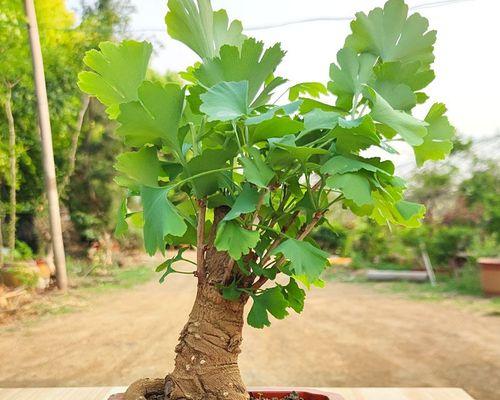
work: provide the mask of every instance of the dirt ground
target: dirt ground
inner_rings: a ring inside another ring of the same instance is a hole
[[[272,327],[264,330],[246,329],[241,360],[242,373],[248,385],[323,386],[423,386],[462,387],[479,400],[497,400],[500,392],[500,319],[448,303],[410,300],[395,294],[382,294],[364,285],[331,283],[324,289],[315,289],[310,293],[305,310],[300,317],[293,315],[283,321],[273,321]],[[129,290],[96,295],[83,311],[50,317],[30,323],[25,322],[0,328],[0,387],[127,385],[139,377],[162,377],[173,367],[173,351],[179,331],[184,323],[194,297],[195,287],[192,278],[174,277],[162,286],[153,282]]]

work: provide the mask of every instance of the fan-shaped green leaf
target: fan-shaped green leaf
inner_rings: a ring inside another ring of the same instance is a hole
[[[121,124],[117,132],[124,137],[128,145],[136,147],[142,146],[146,144],[167,145],[179,154],[181,154],[181,144],[179,143],[178,130],[182,114],[184,102],[184,91],[178,84],[166,84],[164,87],[161,83],[145,81],[139,88],[139,101],[135,101],[121,105],[118,120]]]
[[[186,232],[187,226],[183,219],[179,214],[175,206],[168,200],[167,195],[170,189],[168,187],[160,188],[152,188],[143,186],[141,190],[141,196],[144,212],[144,241],[147,253],[153,256],[159,249],[164,255],[165,251],[165,236],[170,235],[181,237]]]
[[[455,134],[455,128],[449,123],[448,118],[444,115],[446,112],[446,106],[441,103],[436,103],[431,108],[426,116],[425,120],[429,125],[427,129],[429,133],[424,138],[423,144],[414,148],[417,163],[420,167],[426,160],[442,160],[450,153],[453,147],[452,140]]]
[[[317,82],[304,82],[295,85],[289,88],[289,100],[294,101],[298,99],[302,95],[306,94],[314,98],[318,98],[322,95],[327,95],[328,91],[325,86],[321,83]]]
[[[203,104],[200,106],[200,110],[207,115],[209,121],[228,121],[235,120],[244,115],[247,115],[250,111],[248,101],[248,81],[240,82],[223,82],[219,83],[200,96]]]
[[[277,286],[272,288],[264,290],[261,294],[252,296],[253,304],[248,315],[247,320],[249,325],[255,328],[261,329],[266,326],[270,326],[270,320],[269,322],[268,312],[276,318],[279,319],[283,319],[288,315],[287,308],[289,304],[287,300],[286,300],[280,287]]]
[[[119,105],[138,99],[138,88],[144,80],[152,50],[151,44],[146,42],[124,41],[119,44],[104,42],[99,45],[101,51],[93,50],[88,51],[84,58],[84,63],[93,70],[80,72],[78,85],[83,92],[98,98],[100,102],[107,106],[107,113],[111,119],[116,119],[119,113]]]
[[[169,0],[168,5],[169,11],[166,17],[167,30],[169,35],[173,38],[183,43],[189,47],[203,59],[210,59],[218,55],[220,48],[224,45],[229,45],[240,46],[245,37],[242,32],[243,29],[240,21],[236,20],[230,23],[226,11],[222,10],[214,12],[212,8],[209,0]]]
[[[346,199],[354,201],[358,206],[369,205],[373,203],[373,200],[371,194],[371,185],[367,178],[361,175],[352,173],[346,173],[341,175],[336,175],[328,178],[326,183],[328,187],[341,191]]]
[[[201,84],[206,87],[212,87],[224,81],[229,82],[233,82],[248,81],[248,98],[251,104],[264,86],[272,86],[271,90],[285,81],[282,79],[267,81],[280,63],[285,54],[281,49],[280,45],[278,44],[264,51],[264,44],[250,37],[242,43],[241,50],[237,47],[233,46],[223,46],[220,51],[220,56],[211,60],[207,60],[194,71],[194,75]],[[268,95],[269,90],[264,89]],[[255,107],[262,104],[254,104]]]
[[[348,111],[352,109],[353,103],[353,99],[359,97],[362,92],[364,85],[369,83],[373,76],[373,67],[377,57],[372,54],[366,53],[358,55],[352,48],[343,48],[337,54],[338,67],[336,64],[331,64],[330,71],[330,76],[331,80],[328,84],[328,89],[337,96],[336,106]]]
[[[385,61],[398,61],[409,62],[418,61],[425,65],[432,63],[434,59],[433,48],[436,38],[436,31],[428,31],[428,21],[417,13],[408,17],[408,7],[403,0],[390,0],[385,3],[384,8],[375,8],[367,15],[361,12],[356,14],[356,18],[351,24],[352,33],[346,40],[345,46],[353,49],[359,53],[369,52]]]
[[[229,213],[225,216],[224,220],[229,221],[238,218],[240,215],[249,213],[255,211],[259,200],[259,192],[254,188],[250,185],[244,185],[243,190],[236,199]]]
[[[288,239],[277,247],[272,253],[273,255],[282,254],[290,263],[290,270],[296,275],[300,276],[304,275],[311,281],[318,279],[328,263],[329,254],[319,249],[308,242],[301,241],[293,239]]]
[[[227,251],[233,260],[239,260],[244,255],[248,254],[250,250],[257,245],[260,237],[258,231],[250,231],[244,228],[236,221],[224,221],[219,225],[215,240],[215,247],[220,251]]]
[[[136,152],[127,152],[122,154],[117,157],[117,162],[114,168],[123,173],[128,177],[143,185],[153,187],[158,187],[158,177],[162,174],[162,170],[160,162],[158,159],[156,147],[144,147]]]
[[[418,146],[424,143],[424,138],[427,134],[427,123],[419,120],[404,112],[393,109],[387,101],[371,88],[367,87],[368,96],[372,102],[372,110],[370,114],[374,121],[375,121],[385,124],[396,132],[408,143],[413,146]]]

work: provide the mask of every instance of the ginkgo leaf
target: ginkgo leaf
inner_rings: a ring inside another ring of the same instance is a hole
[[[289,305],[295,312],[300,313],[303,311],[304,307],[305,295],[305,291],[299,287],[295,279],[291,278],[288,285],[283,287],[282,288],[284,296]]]
[[[258,191],[250,185],[245,185],[242,191],[236,199],[229,213],[225,216],[224,220],[229,221],[238,218],[240,215],[249,213],[255,211],[260,196]]]
[[[284,115],[290,115],[298,111],[302,102],[303,101],[299,100],[285,105],[272,107],[267,111],[259,115],[247,118],[245,122],[246,125],[254,125],[259,124],[265,121],[270,120],[277,114]]]
[[[189,47],[203,59],[210,59],[218,55],[220,48],[224,45],[229,45],[240,46],[245,38],[241,22],[237,20],[230,23],[227,14],[225,10],[213,11],[210,0],[169,0],[168,5],[169,11],[166,16],[166,21],[168,34],[173,38],[183,43]]]
[[[169,275],[173,274],[178,273],[173,267],[174,264],[183,260],[184,260],[183,255],[184,252],[188,250],[188,247],[183,247],[185,248],[180,248],[175,256],[167,260],[161,264],[156,268],[156,272],[164,272],[159,280],[160,283],[164,283],[164,282]]]
[[[264,290],[261,294],[252,296],[253,304],[247,317],[247,321],[250,326],[260,329],[270,325],[268,314],[269,313],[278,319],[283,319],[288,315],[287,308],[289,304],[287,300],[286,300],[280,287],[276,286],[272,288]]]
[[[427,97],[424,93],[418,91],[423,89],[429,85],[433,80],[435,76],[434,72],[429,68],[423,68],[419,61],[402,63],[404,62],[394,61],[396,62],[386,62],[377,64],[374,69],[375,74],[375,78],[370,85],[395,109],[409,111],[417,104],[424,103]]]
[[[328,262],[329,254],[319,249],[308,242],[301,241],[293,239],[288,239],[271,252],[273,255],[282,254],[290,263],[290,269],[295,275],[302,276],[306,276],[308,280],[315,281],[325,269]]]
[[[200,96],[203,104],[200,106],[200,110],[207,115],[209,121],[228,121],[235,120],[244,115],[247,115],[250,111],[248,101],[248,81],[243,81],[239,82],[223,82],[219,83]]]
[[[400,200],[394,201],[394,198],[388,193],[386,187],[386,192],[378,191],[374,191],[372,194],[374,201],[373,211],[371,215],[371,218],[381,225],[391,223],[413,228],[419,227],[426,210],[423,205]]]
[[[350,158],[343,156],[334,156],[321,166],[321,173],[326,173],[331,175],[342,174],[350,172],[355,172],[363,170],[374,172],[381,172],[385,173],[387,172],[373,165],[357,159],[355,158]]]
[[[222,169],[228,166],[228,161],[234,157],[234,155],[229,149],[215,148],[206,150],[200,155],[192,158],[187,164],[187,169],[190,176],[195,176],[199,174],[208,173],[205,175],[192,180],[195,195],[199,198],[203,198],[214,194],[218,189],[224,185],[225,180],[224,171],[220,171],[209,173],[211,171]]]
[[[351,110],[353,103],[353,99],[359,97],[362,92],[364,85],[369,83],[373,76],[373,67],[377,57],[372,54],[366,53],[358,55],[352,48],[344,48],[339,51],[337,55],[338,66],[335,64],[331,64],[330,71],[330,76],[331,80],[328,84],[328,88],[330,92],[337,96],[337,100],[336,105],[341,108],[347,111]]]
[[[417,163],[419,166],[423,165],[426,160],[442,160],[450,153],[453,147],[453,143],[452,140],[455,134],[455,128],[449,123],[448,118],[444,115],[446,112],[446,106],[441,103],[436,103],[430,109],[425,119],[429,126],[427,127],[428,133],[424,138],[423,144],[414,148]]]
[[[289,88],[289,100],[294,101],[298,99],[302,95],[306,94],[314,98],[318,98],[322,95],[327,95],[328,91],[326,87],[321,83],[317,82],[304,82],[295,85]]]
[[[259,151],[253,147],[249,149],[249,157],[241,157],[239,160],[243,167],[243,171],[244,175],[248,182],[252,183],[258,186],[263,188],[267,187],[271,180],[274,178],[275,174],[272,169],[268,166],[262,158]]]
[[[87,52],[84,58],[84,63],[93,71],[84,71],[79,74],[78,86],[84,92],[99,99],[106,107],[110,119],[116,119],[119,113],[119,105],[138,99],[138,89],[144,80],[152,51],[152,45],[146,42],[124,41],[119,44],[108,42],[103,42],[99,45],[100,51],[94,49]]]
[[[121,203],[117,213],[117,221],[115,229],[115,236],[121,236],[125,234],[128,230],[128,224],[126,220],[127,216],[128,209],[127,208],[127,198],[125,198]]]
[[[336,127],[338,123],[340,116],[337,112],[329,111],[325,111],[317,108],[304,115],[304,127],[306,131],[310,131],[320,129],[332,129]]]
[[[124,136],[128,145],[140,147],[146,144],[167,145],[178,153],[181,153],[181,147],[179,142],[178,133],[179,124],[181,119],[184,102],[184,90],[177,84],[167,84],[164,86],[160,83],[155,83],[147,81],[139,87],[139,101],[135,101],[120,105],[120,114],[117,121],[121,124],[117,131],[120,135]]]
[[[416,13],[408,17],[408,7],[403,0],[390,0],[385,3],[384,8],[375,8],[367,15],[362,12],[356,14],[356,18],[351,24],[352,34],[347,37],[345,46],[353,49],[359,53],[367,52],[381,58],[384,62],[391,61],[398,61],[409,62],[418,61],[425,65],[431,64],[434,60],[433,47],[436,40],[436,31],[428,31],[428,20]]]
[[[389,103],[391,107],[397,110],[410,111],[417,103],[417,99],[416,95],[409,86],[397,82],[389,81],[375,81],[372,85],[375,90]]]
[[[144,147],[136,152],[127,152],[122,154],[117,157],[117,162],[115,167],[118,171],[123,173],[130,178],[136,181],[137,183],[152,187],[158,187],[158,178],[162,173],[161,163],[158,158],[156,148],[152,147]]]
[[[300,121],[292,119],[287,116],[279,117],[281,116],[274,116],[273,118],[264,121],[256,125],[249,126],[249,134],[250,144],[253,144],[273,138],[280,138],[287,135],[298,133],[304,128],[304,124]]]
[[[223,298],[230,301],[235,301],[239,300],[243,292],[243,291],[239,289],[236,280],[234,280],[227,286],[223,287],[221,291],[222,293]]]
[[[248,81],[248,98],[251,104],[263,87],[271,85],[275,88],[279,84],[283,83],[283,80],[272,80],[266,85],[266,81],[273,73],[282,60],[285,53],[281,50],[280,43],[264,51],[264,43],[250,38],[243,42],[241,49],[234,46],[223,46],[220,50],[220,55],[212,60],[207,60],[193,72],[196,79],[205,87],[212,87],[222,82],[235,82]],[[270,88],[265,92],[269,92]]]
[[[215,247],[220,251],[227,251],[233,260],[239,260],[242,255],[248,254],[250,250],[256,246],[260,237],[258,231],[250,231],[244,228],[236,221],[225,221],[220,223],[217,232],[215,240]]]
[[[275,146],[286,151],[292,158],[297,160],[303,164],[307,162],[312,156],[317,155],[322,155],[329,154],[328,150],[318,148],[303,146],[294,146],[283,143],[275,143]]]
[[[336,150],[340,153],[356,153],[360,150],[368,149],[371,146],[376,146],[380,145],[380,137],[377,132],[373,120],[368,114],[360,118],[352,120],[347,120],[343,118],[338,118],[338,126],[333,130],[333,135],[336,139]]]
[[[344,173],[346,174],[332,176],[327,179],[326,184],[329,188],[338,190],[342,192],[345,198],[354,201],[358,206],[369,205],[373,203],[373,200],[371,194],[371,185],[367,178],[361,175],[352,173]]]
[[[422,68],[421,63],[417,61],[411,62],[406,62],[394,61],[392,62],[385,62],[376,65],[374,69],[376,79],[382,82],[387,81],[402,83],[410,87],[412,91],[416,92],[425,88],[434,80],[435,74],[433,70],[429,68]]]
[[[144,241],[146,250],[149,255],[154,255],[158,249],[164,254],[165,250],[165,237],[169,235],[181,237],[186,232],[187,226],[183,219],[179,214],[175,206],[168,200],[167,195],[170,189],[168,187],[160,188],[152,188],[143,186],[141,190],[141,196],[144,212]]]
[[[393,109],[388,102],[384,99],[376,92],[372,88],[366,87],[366,89],[368,96],[372,102],[372,109],[370,114],[374,121],[375,121],[385,124],[396,132],[408,143],[413,146],[418,146],[424,143],[424,138],[427,134],[427,123],[419,120],[404,112]]]

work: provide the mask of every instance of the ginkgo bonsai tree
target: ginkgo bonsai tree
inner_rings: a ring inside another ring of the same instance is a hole
[[[320,83],[302,83],[289,87],[285,78],[274,75],[285,54],[279,43],[266,49],[263,43],[244,35],[240,21],[229,21],[225,10],[213,11],[209,0],[170,0],[166,22],[169,35],[191,48],[201,60],[181,74],[186,84],[150,82],[145,77],[153,47],[145,42],[102,43],[99,50],[90,50],[83,61],[90,69],[79,74],[79,86],[84,92],[96,97],[106,106],[109,118],[118,122],[117,131],[131,150],[117,157],[118,183],[128,191],[120,209],[117,233],[124,234],[129,220],[143,224],[145,248],[152,255],[171,246],[180,247],[178,254],[158,267],[162,283],[170,274],[184,273],[196,276],[198,288],[195,303],[176,347],[175,370],[164,379],[143,380],[131,385],[125,397],[132,400],[164,392],[169,399],[248,399],[248,395],[238,369],[237,358],[240,351],[245,304],[252,300],[246,322],[257,329],[270,325],[270,315],[280,320],[293,311],[301,313],[309,286],[324,286],[320,276],[328,265],[328,254],[318,248],[309,236],[314,228],[326,221],[325,214],[336,202],[359,216],[369,216],[381,224],[398,224],[410,227],[418,226],[425,211],[424,207],[404,200],[405,181],[396,176],[393,162],[370,156],[374,147],[393,154],[392,141],[404,141],[413,148],[417,163],[444,158],[451,150],[454,131],[445,115],[446,107],[439,103],[432,105],[423,121],[412,116],[412,110],[429,99],[423,90],[433,79],[435,31],[428,31],[428,21],[418,14],[408,15],[408,8],[402,0],[391,0],[367,14],[358,13],[351,25],[352,31],[331,67],[327,88]],[[195,270],[189,273],[176,267],[188,245],[197,247]],[[139,196],[143,211],[131,211],[128,200]],[[276,102],[286,93],[290,102]]]

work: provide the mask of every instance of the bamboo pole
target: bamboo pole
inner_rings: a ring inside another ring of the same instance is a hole
[[[41,138],[42,152],[42,157],[45,181],[46,191],[48,202],[50,230],[56,270],[56,279],[58,288],[63,291],[67,289],[68,284],[63,240],[59,204],[59,199],[57,187],[50,120],[49,109],[43,64],[43,60],[40,43],[34,0],[24,0],[32,58],[36,96],[37,100],[38,114]]]

